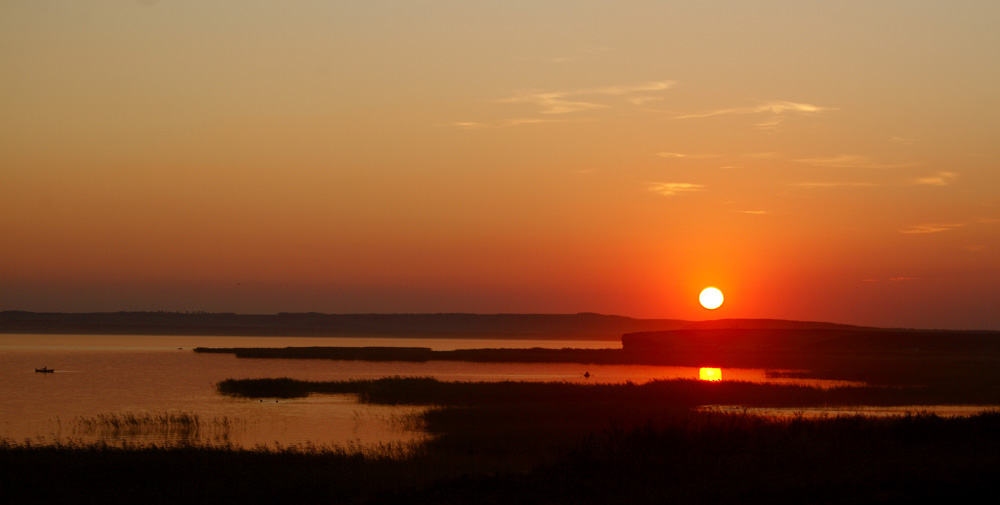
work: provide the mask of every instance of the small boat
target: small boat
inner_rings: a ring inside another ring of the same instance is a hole
[[[54,373],[55,369],[50,369],[46,367],[40,368],[42,369],[36,368],[35,371],[37,373]]]

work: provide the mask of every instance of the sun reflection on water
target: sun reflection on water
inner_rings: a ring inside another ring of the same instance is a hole
[[[699,380],[706,381],[722,381],[722,368],[717,368],[703,367],[699,369]]]

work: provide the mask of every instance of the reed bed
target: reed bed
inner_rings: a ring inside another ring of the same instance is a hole
[[[204,420],[198,414],[180,411],[180,412],[141,413],[133,412],[102,414],[90,417],[78,416],[71,422],[73,434],[77,436],[95,436],[103,438],[157,438],[167,440],[186,440],[202,438],[227,442],[235,432],[246,429],[246,420],[232,419],[225,416]]]
[[[749,504],[946,502],[971,500],[994,490],[1000,471],[1000,413],[947,419],[925,414],[882,418],[844,416],[825,419],[776,420],[765,416],[668,412],[631,424],[592,421],[596,429],[578,431],[574,429],[550,430],[530,417],[541,414],[559,420],[563,405],[552,405],[545,414],[538,403],[522,415],[509,408],[505,415],[468,416],[468,408],[453,409],[477,424],[441,436],[442,443],[410,448],[392,444],[363,451],[307,445],[249,449],[178,443],[135,447],[108,443],[37,445],[0,440],[0,488],[19,491],[4,496],[8,503],[91,501],[111,504],[141,502],[145,504],[199,502],[254,504],[263,503],[425,504],[474,503],[564,504],[593,503],[745,503]],[[542,454],[519,450],[546,437],[560,439],[565,445]]]
[[[708,404],[735,404],[780,407],[827,405],[908,405],[927,403],[929,392],[922,388],[856,387],[822,389],[799,386],[730,382],[717,383],[688,380],[674,380],[635,384],[597,384],[502,382],[444,382],[429,378],[394,377],[381,379],[332,382],[302,382],[284,378],[270,382],[264,378],[250,381],[227,380],[218,385],[221,393],[253,396],[259,392],[273,394],[284,386],[298,394],[337,392],[355,394],[361,402],[396,405],[409,404],[438,406],[423,413],[423,429],[433,435],[425,444],[431,454],[444,455],[456,465],[476,473],[507,472],[528,472],[540,465],[555,463],[582,440],[611,426],[619,430],[652,429],[670,429],[678,423],[697,424],[733,421],[778,424],[790,422],[788,418],[722,413],[699,413],[694,408]]]
[[[831,405],[999,404],[1000,398],[981,395],[972,389],[965,395],[930,387],[868,386],[845,386],[825,389],[796,385],[765,384],[736,381],[709,382],[685,379],[654,381],[642,384],[584,384],[560,382],[448,382],[426,377],[391,377],[379,379],[321,382],[296,380],[289,378],[263,379],[227,379],[216,384],[221,394],[252,398],[278,398],[301,397],[311,394],[353,394],[363,403],[394,405],[437,405],[466,406],[516,402],[572,402],[638,404],[668,404],[687,407],[703,405],[734,404],[758,407],[785,407]]]
[[[686,345],[684,338],[664,347],[625,345],[620,349],[468,349],[448,351],[435,351],[428,348],[358,347],[216,348],[196,348],[194,352],[215,353],[230,353],[242,358],[270,358],[388,361],[417,361],[441,360],[475,362],[569,363],[594,364],[632,364],[735,368],[760,368],[768,370],[797,370],[797,372],[772,372],[775,376],[859,382],[874,385],[900,387],[922,386],[934,391],[937,396],[958,402],[1000,404],[1000,381],[994,380],[1000,362],[1000,333],[984,332],[858,332],[818,345],[814,340],[838,336],[822,332],[790,333],[778,339],[784,343],[776,348],[768,344],[774,339],[764,333],[755,337],[756,344],[746,342],[737,329],[731,338],[716,334],[711,346]],[[807,341],[817,345],[804,345]]]

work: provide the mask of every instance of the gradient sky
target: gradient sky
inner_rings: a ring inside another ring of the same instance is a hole
[[[596,312],[670,318],[764,317],[908,327],[1000,329],[1000,1],[685,2],[545,1],[154,1],[0,0],[0,308],[44,311],[189,310],[248,312]],[[723,289],[727,303],[714,312],[699,308],[697,293],[708,284]]]

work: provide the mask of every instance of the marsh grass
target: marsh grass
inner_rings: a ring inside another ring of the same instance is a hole
[[[575,403],[600,404],[604,403],[661,405],[666,404],[681,407],[708,405],[735,404],[759,407],[784,407],[830,405],[893,405],[978,403],[967,398],[950,396],[936,389],[923,387],[883,386],[846,386],[827,388],[732,381],[712,382],[684,379],[661,380],[638,384],[629,382],[617,384],[584,384],[561,382],[448,382],[426,377],[396,377],[377,379],[322,382],[293,380],[289,378],[267,379],[227,379],[215,385],[221,394],[251,398],[271,397],[282,398],[307,396],[311,394],[354,394],[361,403],[392,405],[430,405],[469,406],[532,402]]]
[[[96,441],[15,441],[2,439],[0,446],[0,483],[4,503],[100,503],[109,504],[228,503],[245,505],[263,503],[362,503],[388,486],[411,486],[433,476],[432,470],[412,465],[416,447],[399,443],[357,446],[340,446],[307,444],[259,446],[252,448],[194,440],[148,443]]]
[[[439,459],[474,473],[525,472],[544,464],[552,464],[564,457],[582,440],[609,427],[625,431],[640,429],[675,429],[677,422],[692,426],[702,424],[744,422],[786,423],[789,416],[744,415],[739,413],[697,412],[697,407],[704,405],[734,404],[774,407],[803,407],[821,405],[910,405],[927,402],[930,393],[924,388],[876,387],[845,387],[828,389],[742,382],[710,382],[687,380],[673,380],[644,383],[600,384],[505,382],[444,382],[429,378],[390,378],[323,383],[295,381],[291,379],[239,381],[230,379],[219,384],[219,391],[251,396],[263,391],[271,394],[287,386],[297,394],[334,392],[355,394],[361,402],[393,405],[410,404],[435,406],[422,414],[422,429],[432,435],[425,443],[426,450]]]
[[[890,417],[839,416],[822,419],[776,419],[765,416],[730,414],[702,414],[668,409],[621,415],[608,420],[589,419],[561,429],[565,404],[527,408],[440,409],[427,412],[450,419],[459,430],[442,434],[436,443],[422,445],[388,444],[358,448],[311,445],[246,448],[179,442],[150,445],[75,442],[41,445],[0,440],[0,483],[8,503],[88,501],[106,503],[170,503],[202,501],[217,503],[407,503],[411,504],[486,503],[681,503],[898,503],[971,499],[994,488],[1000,472],[1000,413],[948,419],[926,414]],[[545,450],[525,450],[540,444]]]
[[[995,380],[1000,361],[1000,332],[935,332],[904,330],[858,331],[748,331],[731,329],[727,330],[656,333],[625,335],[621,349],[472,349],[437,351],[426,348],[363,347],[197,348],[194,352],[229,353],[242,358],[275,358],[421,362],[432,360],[479,362],[615,364],[630,364],[734,368],[759,368],[772,371],[773,377],[846,381],[889,387],[925,387],[924,395],[935,394],[934,402],[1000,404],[1000,381]],[[773,372],[776,370],[797,370],[793,372]]]
[[[925,502],[929,499],[956,502],[991,489],[1000,473],[995,465],[1000,457],[1000,415],[983,414],[950,420],[928,415],[909,415],[886,418],[842,416],[813,420],[802,419],[780,420],[763,416],[717,415],[677,418],[633,427],[611,426],[584,436],[577,446],[555,462],[538,466],[528,474],[450,482],[418,497],[411,503],[459,503],[474,496],[498,503],[515,500],[521,503],[879,503]]]
[[[246,430],[246,420],[232,419],[225,416],[204,420],[196,413],[180,412],[143,413],[129,412],[104,414],[88,417],[80,416],[73,419],[71,424],[73,436],[94,436],[107,439],[131,438],[173,440],[188,440],[203,439],[219,442],[228,442],[234,434]]]
[[[426,409],[420,409],[409,412],[395,413],[388,413],[390,414],[354,411],[353,417],[356,425],[368,424],[372,422],[376,422],[386,426],[393,430],[402,431],[420,432],[425,430],[426,424],[424,418]]]

